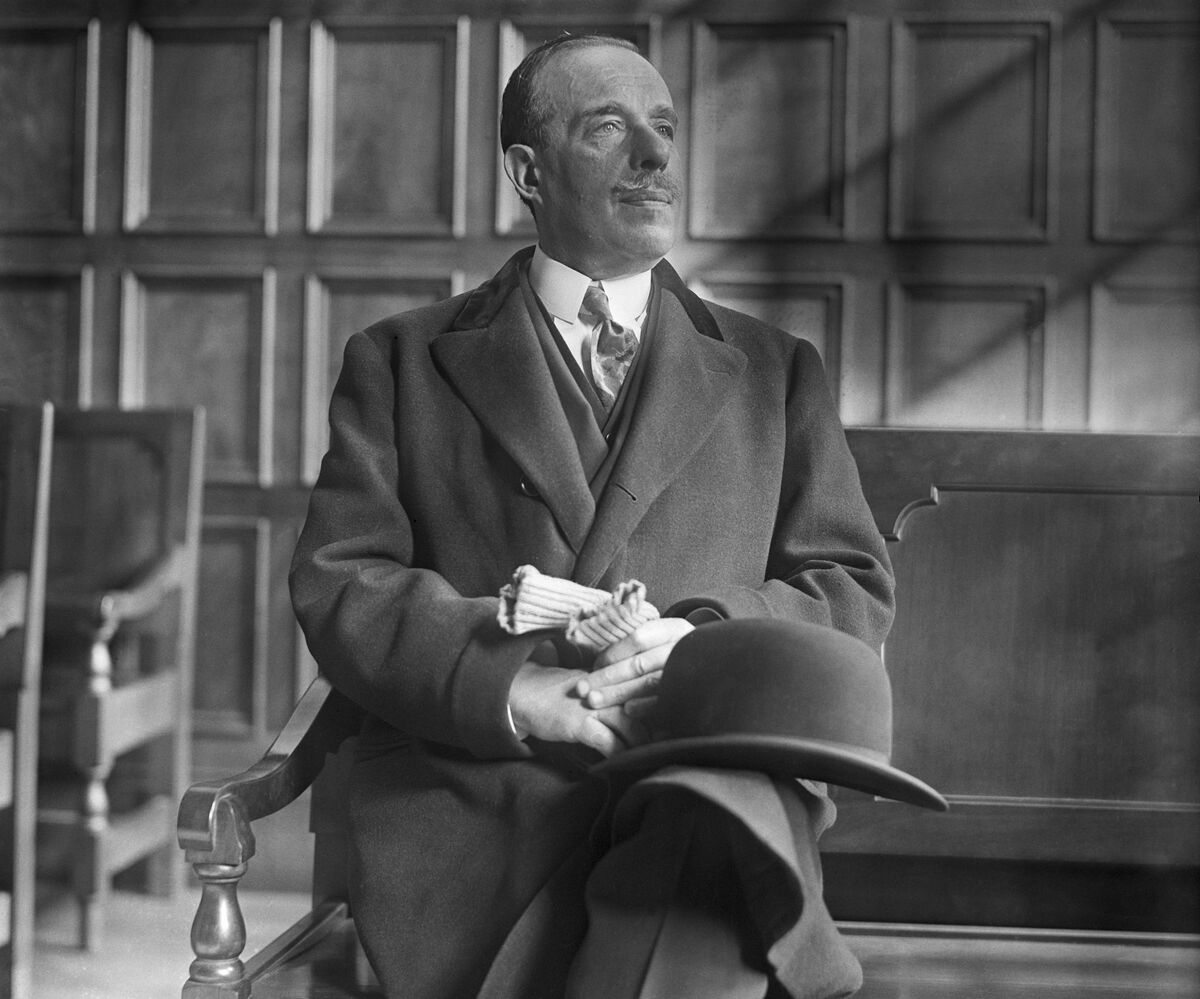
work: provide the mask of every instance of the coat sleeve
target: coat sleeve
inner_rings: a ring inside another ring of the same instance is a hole
[[[778,508],[765,580],[758,586],[719,586],[676,603],[666,613],[690,618],[695,623],[727,617],[784,617],[831,626],[857,637],[878,649],[889,631],[894,611],[894,582],[888,553],[862,492],[857,467],[851,453],[816,350],[807,341],[796,341],[786,401],[786,444]]]
[[[464,748],[481,757],[526,756],[530,751],[514,737],[507,720],[507,695],[513,677],[538,640],[506,635],[497,624],[495,598],[464,598],[439,574],[413,565],[414,539],[410,520],[400,500],[391,339],[359,333],[350,340],[330,408],[331,439],[293,558],[289,580],[293,605],[310,648],[322,672],[354,701],[406,734]]]

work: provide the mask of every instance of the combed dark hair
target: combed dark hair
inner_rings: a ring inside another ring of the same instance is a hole
[[[539,90],[536,80],[541,69],[554,54],[571,48],[607,45],[638,51],[637,46],[625,39],[597,34],[572,35],[565,33],[541,44],[528,53],[510,77],[503,94],[500,123],[500,141],[502,152],[515,143],[537,148],[543,145],[546,139],[547,99]]]

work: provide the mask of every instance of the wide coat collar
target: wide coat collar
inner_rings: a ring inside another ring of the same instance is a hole
[[[746,365],[745,354],[723,340],[713,316],[664,260],[654,268],[654,282],[661,291],[658,324],[644,363],[647,368],[628,435],[603,493],[595,501],[518,284],[520,269],[532,254],[530,247],[515,254],[497,274],[470,295],[451,329],[434,340],[430,348],[436,363],[486,429],[522,470],[528,485],[544,500],[578,557],[573,578],[590,586],[600,579],[652,503],[710,435],[718,415]]]

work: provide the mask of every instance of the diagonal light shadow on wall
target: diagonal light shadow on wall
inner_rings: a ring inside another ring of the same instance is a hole
[[[864,176],[885,172],[905,150],[933,132],[950,130],[995,93],[1030,73],[1029,59],[1023,52],[1003,61],[965,87],[944,96],[901,131],[890,129],[886,141],[845,165],[846,170],[795,191],[745,242],[767,244],[765,255],[775,272],[795,271],[796,245],[812,241],[794,234],[797,220],[838,201],[829,188],[843,183],[850,189]],[[1040,349],[1046,320],[1074,300],[1086,299],[1092,288],[1110,279],[1153,248],[1169,242],[1179,233],[1181,219],[1190,220],[1200,215],[1200,192],[1196,192],[1158,220],[1147,225],[1139,238],[1124,242],[1101,242],[1089,236],[1087,252],[1091,262],[1079,268],[1061,267],[1053,281],[1048,281],[1044,302],[1010,322],[987,332],[974,343],[971,350],[936,369],[941,382],[955,381],[996,353],[1010,349],[1014,337],[1024,339],[1033,349]],[[905,273],[930,283],[954,276],[954,267],[946,267],[946,259],[960,239],[954,236],[885,239],[886,251]],[[1101,0],[1076,7],[1061,17],[1058,38],[1063,49],[1081,34],[1091,33],[1108,11],[1129,11],[1113,0]],[[845,18],[845,4],[811,3],[803,7],[804,22]],[[1071,176],[1059,170],[1047,176],[1046,193],[1051,200],[1056,195],[1054,185],[1094,184],[1095,175]],[[688,3],[672,8],[669,19],[702,19],[715,10],[710,3]],[[1049,259],[1056,254],[1051,235],[1044,239],[1006,240],[1007,245],[1024,246]],[[921,13],[942,15],[951,23],[962,16],[954,4],[930,5]],[[726,75],[739,71],[735,62],[722,66]],[[1026,425],[1040,426],[1040,407]],[[644,5],[630,4],[632,11]]]

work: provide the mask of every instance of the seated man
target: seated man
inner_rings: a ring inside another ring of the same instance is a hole
[[[732,617],[773,617],[831,625],[879,648],[893,616],[892,577],[814,347],[802,340],[695,297],[666,262],[682,203],[675,111],[664,81],[630,44],[609,37],[560,37],[532,51],[504,91],[501,138],[507,175],[537,222],[538,246],[518,252],[492,279],[470,293],[381,321],[350,340],[331,406],[331,439],[292,566],[292,598],[310,648],[330,681],[368,711],[350,784],[353,909],[365,949],[391,999],[838,995],[854,991],[861,975],[824,911],[814,845],[832,810],[818,786],[778,785],[800,856],[807,920],[782,961],[768,956],[752,931],[757,902],[733,877],[727,817],[682,786],[648,804],[632,848],[614,852],[607,820],[624,784],[588,774],[587,764],[648,739],[640,713],[674,644],[697,625]],[[564,655],[540,633],[508,635],[497,622],[497,593],[527,563],[547,574],[608,591],[635,577],[662,613],[588,662]],[[619,860],[599,887],[594,877],[606,857]],[[695,902],[717,919],[689,920]]]

